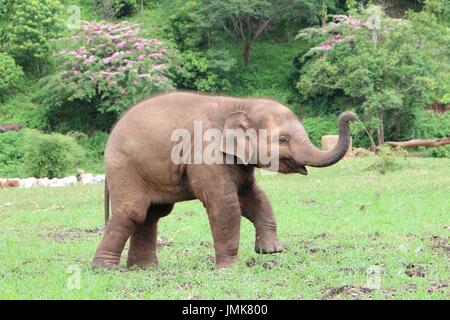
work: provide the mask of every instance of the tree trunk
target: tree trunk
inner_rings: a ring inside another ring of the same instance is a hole
[[[144,0],[141,0],[141,23],[143,29],[144,27]]]
[[[397,116],[395,120],[395,126],[394,137],[397,141],[400,137],[401,129],[401,125],[400,116]]]
[[[382,145],[384,142],[384,134],[383,117],[383,111],[379,111],[377,115],[378,115],[379,125],[377,131],[378,145]]]
[[[245,44],[243,48],[242,49],[244,64],[244,65],[246,68],[250,67],[250,48],[251,48],[250,44]]]
[[[396,147],[408,148],[415,147],[423,146],[426,147],[439,147],[445,145],[450,144],[450,137],[445,137],[447,138],[435,139],[415,139],[401,142],[397,142],[391,141],[386,142],[389,146]]]
[[[326,29],[327,25],[326,20],[326,15],[327,14],[323,15],[320,17],[321,23],[321,27],[324,29]]]

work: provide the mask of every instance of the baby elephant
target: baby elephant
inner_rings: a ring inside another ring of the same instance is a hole
[[[294,114],[286,107],[276,101],[265,99],[244,99],[177,92],[155,97],[140,103],[131,109],[117,122],[110,135],[105,152],[105,210],[107,225],[93,260],[93,267],[116,268],[125,244],[131,236],[127,266],[146,267],[157,264],[156,248],[158,220],[171,212],[175,203],[199,198],[207,211],[214,243],[216,263],[217,268],[228,267],[236,262],[239,244],[241,215],[253,222],[256,232],[255,249],[257,253],[279,253],[284,249],[277,237],[275,217],[267,196],[256,184],[254,174],[255,167],[281,172],[307,174],[306,166],[323,167],[333,165],[344,157],[349,147],[350,137],[348,122],[356,119],[352,112],[343,112],[339,119],[340,130],[338,143],[333,150],[321,151],[312,145],[305,130]],[[108,222],[109,198],[111,198],[112,215]]]

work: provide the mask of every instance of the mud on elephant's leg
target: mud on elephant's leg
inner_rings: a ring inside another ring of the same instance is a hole
[[[271,204],[270,204],[266,194],[261,190],[259,188],[256,184],[252,183],[249,187],[243,188],[239,195],[242,213],[242,215],[248,219],[254,224],[256,232],[255,249],[256,253],[278,253],[283,251],[283,247],[277,236],[277,230],[276,223]]]
[[[127,267],[137,266],[141,268],[145,268],[149,266],[154,266],[158,265],[157,254],[156,256],[157,246],[157,224],[160,218],[169,214],[173,208],[173,204],[169,204],[165,205],[151,205],[147,212],[147,218],[143,223],[138,225],[131,236],[129,253],[128,251]]]

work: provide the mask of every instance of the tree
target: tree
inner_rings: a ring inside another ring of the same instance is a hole
[[[14,1],[0,0],[0,49],[13,56],[18,63],[26,69],[30,69],[41,76],[46,73],[47,63],[50,53],[50,40],[59,36],[64,27],[62,16],[62,6],[60,2],[56,0],[42,0],[38,1],[30,0],[20,0]]]
[[[109,23],[84,23],[79,33],[65,40],[72,43],[72,49],[68,48],[58,53],[58,70],[53,74],[44,78],[40,81],[42,85],[40,90],[36,94],[35,99],[45,110],[48,127],[62,131],[81,130],[88,132],[97,129],[108,130],[112,124],[123,112],[143,98],[173,89],[173,85],[170,79],[172,69],[176,63],[174,54],[159,38],[147,39],[139,37],[140,25],[123,22],[115,24]]]
[[[345,97],[345,104],[342,108],[353,107],[364,119],[372,130],[377,129],[378,144],[383,144],[386,134],[395,140],[399,140],[402,127],[406,133],[413,122],[417,110],[437,97],[442,96],[443,92],[448,86],[449,79],[446,70],[450,55],[450,30],[438,23],[435,16],[426,12],[410,13],[404,20],[392,19],[386,16],[380,7],[372,6],[360,13],[359,17],[335,16],[334,21],[327,26],[327,30],[320,29],[310,29],[302,33],[302,37],[325,37],[326,41],[314,47],[301,58],[307,61],[302,67],[297,87],[303,100],[307,102],[315,98],[328,98]]]
[[[210,24],[200,12],[199,14],[200,4],[198,0],[187,0],[175,7],[168,18],[168,27],[166,31],[175,42],[179,50],[184,51],[210,48],[211,46]]]
[[[263,0],[259,1],[249,0],[231,0],[227,1],[215,0],[201,0],[201,13],[211,24],[221,27],[229,37],[240,46],[242,52],[244,65],[250,67],[250,54],[253,43],[259,38],[264,31],[288,14],[292,14],[295,11],[299,12],[307,9],[306,5],[304,0]]]

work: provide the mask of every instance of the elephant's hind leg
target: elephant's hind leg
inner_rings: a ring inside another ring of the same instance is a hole
[[[124,188],[120,194],[115,194],[111,193],[112,209],[112,215],[105,229],[102,240],[97,248],[92,264],[94,267],[103,268],[117,268],[120,261],[121,254],[126,243],[131,234],[135,231],[136,227],[141,224],[146,220],[147,210],[150,204],[150,201],[145,193],[136,191],[136,189],[133,189],[134,192],[127,192],[131,189]]]
[[[266,195],[254,182],[251,185],[243,189],[239,194],[240,203],[241,205],[242,215],[251,221],[254,225],[256,230],[255,251],[258,253],[276,253],[284,251],[281,243],[278,239],[276,229],[277,231],[276,223],[272,208]]]
[[[151,205],[147,212],[147,218],[143,223],[138,225],[131,236],[130,247],[128,254],[127,267],[137,266],[143,268],[150,266],[156,266],[158,263],[156,252],[157,248],[157,225],[159,218],[167,215],[172,211],[174,204],[165,204],[163,205]]]

